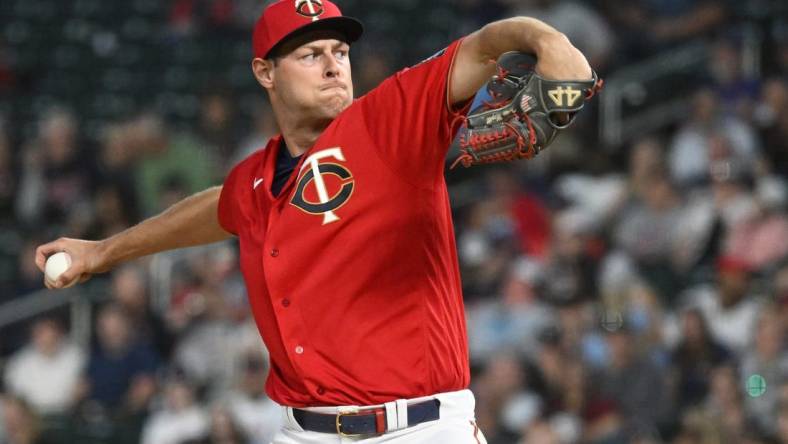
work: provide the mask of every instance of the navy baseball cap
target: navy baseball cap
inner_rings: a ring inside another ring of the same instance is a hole
[[[313,30],[331,30],[336,31],[345,36],[347,44],[357,40],[363,32],[363,27],[360,21],[352,17],[344,16],[336,5],[328,0],[281,0],[268,5],[256,23],[253,34],[253,49],[254,57],[266,58],[285,41]]]

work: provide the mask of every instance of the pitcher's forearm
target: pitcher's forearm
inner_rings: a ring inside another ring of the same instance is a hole
[[[502,54],[509,51],[518,51],[535,54],[538,60],[536,71],[546,78],[569,80],[585,80],[591,78],[591,69],[582,53],[573,46],[566,36],[549,25],[537,19],[526,17],[515,17],[487,24],[479,30],[469,35],[464,39],[460,48],[451,74],[450,93],[450,103],[455,104],[473,97],[476,93],[490,78],[496,70],[495,60]]]
[[[550,39],[565,38],[561,33],[551,26],[537,19],[526,17],[516,17],[489,23],[479,31],[479,54],[483,61],[494,60],[503,53],[509,51],[522,51],[537,54],[545,49],[545,45],[549,44]]]
[[[223,240],[233,236],[221,228],[218,219],[218,204],[221,188],[217,186],[195,194],[175,204],[163,212],[101,242],[100,248],[102,259],[107,268],[112,268],[116,264],[163,251],[211,243]]]

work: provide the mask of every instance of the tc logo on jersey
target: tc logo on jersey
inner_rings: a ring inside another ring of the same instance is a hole
[[[305,17],[310,18],[314,21],[318,20],[318,17],[323,14],[324,10],[321,0],[295,0],[295,8],[297,13]]]
[[[300,170],[296,189],[290,203],[308,214],[323,215],[323,225],[340,220],[334,212],[348,201],[354,189],[354,180],[350,171],[338,163],[329,162],[319,163],[320,159],[333,158],[342,162],[346,161],[340,147],[336,147],[315,152],[305,159]]]
[[[555,89],[548,91],[548,95],[557,106],[564,106],[564,98],[568,99],[567,100],[566,106],[573,106],[576,101],[581,95],[581,91],[573,88],[569,86],[565,89],[560,86]]]

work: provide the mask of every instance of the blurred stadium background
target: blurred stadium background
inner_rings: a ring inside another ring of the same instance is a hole
[[[367,35],[351,50],[357,94],[365,93],[392,72],[417,62],[489,21],[518,14],[540,17],[569,35],[606,79],[607,87],[572,129],[534,161],[448,172],[466,302],[478,421],[490,443],[564,444],[663,443],[788,443],[788,186],[788,4],[781,0],[454,0],[339,0],[345,13],[363,19]],[[34,246],[61,236],[97,239],[116,233],[193,192],[220,182],[230,166],[263,144],[277,129],[263,92],[250,73],[250,30],[263,5],[260,0],[1,0],[0,5],[0,409],[0,443],[267,443],[280,418],[261,389],[268,363],[248,309],[233,242],[163,254],[130,264],[81,286],[57,292],[42,291],[42,276],[33,263]]]

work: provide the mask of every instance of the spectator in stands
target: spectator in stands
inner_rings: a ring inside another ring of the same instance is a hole
[[[149,281],[144,269],[136,264],[127,264],[114,271],[112,275],[111,288],[113,300],[127,314],[135,340],[152,345],[155,349],[158,356],[169,360],[175,341],[172,333],[164,320],[154,309],[148,295]]]
[[[752,343],[756,323],[761,307],[761,302],[755,295],[750,294],[750,270],[745,263],[737,258],[725,256],[719,260],[717,266],[717,282],[712,285],[702,285],[689,290],[684,299],[685,306],[698,308],[707,322],[713,338],[739,358]]]
[[[744,122],[732,116],[727,116],[721,113],[719,100],[712,90],[702,89],[694,96],[689,120],[676,132],[671,145],[669,156],[669,165],[672,178],[681,186],[693,186],[708,180],[710,160],[715,156],[719,161],[724,159],[740,164],[745,172],[751,172],[758,155],[758,142],[754,129]]]
[[[141,152],[137,170],[137,188],[143,215],[155,214],[164,208],[159,208],[161,185],[177,176],[177,180],[185,185],[187,194],[214,185],[217,177],[218,167],[208,149],[199,145],[194,137],[188,134],[170,134],[161,117],[153,113],[146,113],[131,122],[131,144]]]
[[[242,160],[254,152],[265,147],[266,141],[278,132],[278,126],[273,114],[270,103],[266,100],[255,101],[256,105],[252,114],[252,129],[239,144],[236,152],[230,162],[234,164]]]
[[[715,443],[722,442],[721,430],[715,429],[715,424],[709,414],[701,409],[696,409],[687,410],[680,418],[680,424],[673,440],[671,444],[684,444]]]
[[[644,193],[647,191],[654,177],[665,172],[666,168],[664,150],[659,139],[655,137],[645,137],[634,142],[629,153],[629,161],[627,170],[629,181],[629,191],[632,198],[643,198]]]
[[[551,230],[549,216],[549,211],[540,197],[534,193],[525,191],[514,168],[493,170],[486,177],[487,185],[491,200],[497,203],[503,213],[513,224],[515,240],[519,243],[521,253],[539,260],[545,260],[549,253],[549,246]]]
[[[231,415],[232,420],[249,439],[249,444],[269,444],[282,421],[280,407],[269,399],[265,393],[264,382],[268,371],[267,358],[259,353],[250,351],[243,358],[243,364],[241,368],[240,380],[236,388],[227,393],[226,408]]]
[[[747,212],[741,221],[731,227],[725,240],[724,250],[727,254],[740,258],[753,270],[760,272],[767,271],[781,259],[788,257],[788,215],[785,210],[788,206],[788,186],[785,181],[775,176],[759,178],[755,191],[755,207],[752,212]]]
[[[714,156],[709,167],[710,186],[692,190],[686,193],[685,211],[681,218],[678,247],[676,262],[677,266],[689,275],[690,282],[704,282],[710,280],[716,273],[716,262],[720,254],[726,253],[731,241],[729,237],[736,231],[738,226],[757,216],[758,205],[751,189],[751,178],[742,164],[728,156],[730,152],[725,141],[718,137],[714,137],[711,152]]]
[[[171,311],[176,310],[181,314],[170,314],[171,319],[186,317],[186,326],[174,351],[174,360],[197,386],[214,395],[233,386],[240,358],[251,349],[261,349],[261,339],[250,334],[251,330],[250,312],[237,293],[233,296],[232,289],[238,286],[228,285],[234,278],[235,259],[228,253],[226,245],[207,246],[209,253],[195,256],[190,267],[198,277],[195,286],[174,297]]]
[[[519,255],[519,247],[514,243],[512,221],[491,201],[481,200],[470,205],[463,229],[458,231],[458,252],[463,269],[463,275],[467,277],[463,282],[463,292],[466,298],[470,299],[489,296],[495,293],[510,262]]]
[[[485,178],[485,198],[474,203],[469,210],[467,225],[458,238],[459,252],[469,282],[478,284],[467,286],[465,294],[485,296],[498,291],[497,284],[503,280],[509,263],[514,262],[518,256],[523,255],[542,261],[546,259],[549,252],[551,230],[548,209],[538,196],[523,191],[515,170],[505,167],[487,171]]]
[[[210,430],[208,436],[201,440],[197,440],[195,444],[253,444],[256,442],[248,438],[241,428],[233,418],[228,410],[222,406],[216,406],[211,410],[210,421]],[[271,443],[270,439],[261,442],[267,443]]]
[[[42,415],[67,414],[76,399],[76,392],[80,376],[84,366],[85,357],[82,351],[65,338],[63,329],[59,321],[54,318],[44,317],[35,321],[32,326],[29,344],[14,354],[9,360],[5,368],[4,382],[7,391],[25,400],[37,413]]]
[[[776,124],[780,115],[784,112],[788,110],[788,83],[783,79],[779,77],[771,77],[764,80],[760,93],[757,106],[753,109],[752,118],[754,123],[759,130],[763,130]]]
[[[52,444],[56,442],[53,438],[42,432],[38,417],[30,407],[21,399],[10,396],[0,397],[1,410],[3,426],[0,426],[0,429],[5,429],[3,444]]]
[[[637,339],[626,322],[618,329],[607,332],[606,343],[609,357],[605,366],[595,371],[590,380],[593,392],[591,405],[602,400],[610,400],[615,407],[612,411],[621,416],[625,430],[631,431],[643,426],[653,428],[663,423],[671,412],[672,404],[665,376],[664,369],[660,368],[645,351],[637,347]]]
[[[613,233],[618,246],[633,259],[641,276],[652,286],[658,289],[663,301],[670,301],[679,283],[672,263],[677,250],[681,227],[679,223],[682,212],[682,202],[669,179],[663,172],[656,172],[652,177],[643,181],[643,191],[640,197],[631,202],[623,212]]]
[[[97,318],[96,327],[97,342],[89,358],[82,389],[85,398],[95,402],[112,412],[135,413],[146,409],[156,390],[154,375],[158,365],[158,358],[149,344],[137,340],[131,330],[131,324],[127,314],[117,305],[109,304],[102,308]]]
[[[201,99],[199,119],[199,124],[196,134],[199,144],[206,150],[217,155],[221,165],[221,172],[229,172],[229,168],[233,166],[230,162],[238,147],[239,139],[238,117],[233,106],[234,101],[228,92],[222,89],[218,89],[204,94]]]
[[[670,360],[676,373],[675,397],[680,410],[695,406],[705,399],[708,393],[711,370],[731,359],[731,354],[711,336],[707,323],[700,310],[693,308],[684,311],[681,315],[681,341],[674,349]]]
[[[569,393],[569,385],[578,382],[572,378],[584,374],[581,361],[571,358],[563,347],[561,335],[557,329],[546,329],[539,335],[540,347],[534,361],[539,382],[538,386],[544,405],[543,410],[544,414],[552,414],[573,407],[577,409],[582,407],[581,402],[571,406],[573,400],[568,399]]]
[[[200,439],[209,433],[210,421],[209,415],[197,402],[193,388],[187,380],[180,376],[171,376],[163,388],[163,407],[149,416],[143,429],[141,444],[178,444]]]
[[[554,315],[550,307],[538,298],[544,276],[542,266],[534,260],[523,257],[512,264],[502,284],[500,297],[482,300],[467,308],[469,345],[472,360],[482,362],[486,361],[501,349],[509,349],[514,350],[523,357],[528,356],[534,357],[538,348],[537,339],[539,333],[554,322]]]
[[[597,288],[596,284],[597,264],[603,252],[603,246],[599,244],[591,218],[585,211],[578,209],[568,209],[560,212],[553,218],[551,253],[546,270],[546,292],[547,302],[556,305],[566,305],[581,301],[597,299]]]
[[[86,227],[85,217],[90,215],[90,191],[93,173],[91,164],[79,149],[77,121],[72,113],[62,108],[51,108],[45,114],[40,123],[36,139],[24,148],[22,173],[17,205],[17,216],[21,222],[31,225],[45,225],[52,226],[66,220],[66,225],[62,230],[76,236],[80,235]]]
[[[536,420],[524,429],[523,438],[519,442],[519,444],[560,444],[563,442],[558,434],[548,421],[542,420]]]
[[[733,160],[724,158],[712,161],[710,167],[712,184],[709,189],[698,197],[714,203],[714,210],[722,223],[724,230],[723,236],[727,237],[737,226],[751,219],[757,215],[758,205],[752,190],[750,177],[746,172],[743,165]],[[716,146],[722,151],[726,150],[723,140],[717,140]]]
[[[744,70],[740,45],[731,39],[721,38],[713,43],[709,61],[708,72],[716,94],[719,98],[719,103],[724,113],[734,115],[745,121],[749,121],[761,86],[759,78],[748,76]]]
[[[135,187],[135,173],[136,163],[143,147],[137,146],[133,143],[132,125],[126,122],[106,125],[102,134],[98,163],[99,182],[101,189],[108,189],[119,197],[122,207],[116,216],[106,216],[102,209],[96,208],[96,217],[103,218],[114,217],[111,221],[104,222],[104,226],[124,223],[134,223],[139,219],[140,213],[137,191]]]
[[[745,414],[743,406],[741,378],[733,364],[725,364],[712,370],[710,381],[710,391],[705,404],[705,413],[711,420],[715,429],[719,431],[719,435],[731,442],[741,442],[745,429]]]
[[[206,254],[202,255],[195,254],[188,257],[188,265],[192,272],[200,277],[200,292],[205,295],[210,294],[221,299],[221,310],[224,310],[223,316],[231,323],[241,323],[248,319],[249,313],[249,306],[246,289],[239,269],[237,255],[232,245],[224,243],[205,247]]]
[[[604,398],[591,400],[584,411],[584,443],[591,444],[622,443],[629,442],[629,437],[626,432],[624,416],[627,412],[612,399]]]
[[[133,220],[130,216],[130,211],[126,209],[126,202],[122,195],[119,187],[112,185],[101,185],[95,191],[95,196],[92,204],[95,211],[95,215],[86,230],[89,237],[102,238],[111,236],[133,225]]]
[[[483,370],[474,380],[474,393],[480,393],[477,398],[476,411],[477,422],[480,428],[484,430],[488,443],[493,444],[507,444],[516,440],[519,430],[511,430],[506,427],[504,415],[508,404],[524,393],[528,383],[526,373],[522,363],[515,354],[506,351],[502,351],[489,358]],[[533,410],[525,413],[534,418],[538,412],[532,409]]]

